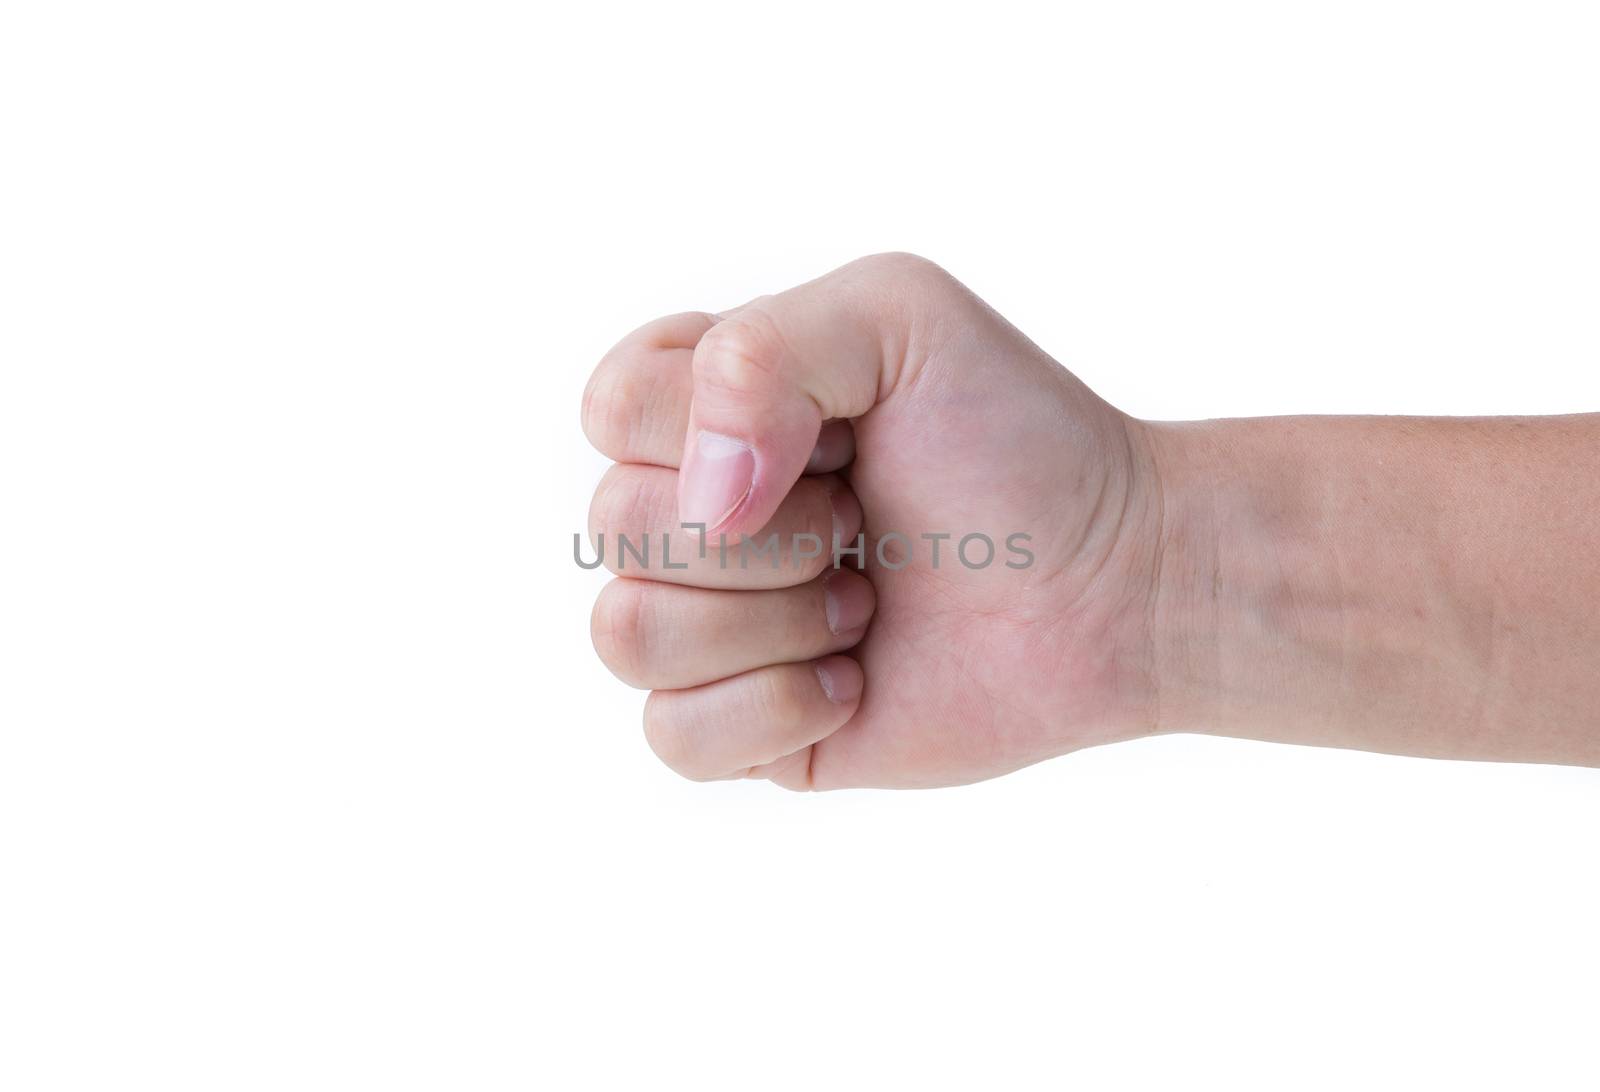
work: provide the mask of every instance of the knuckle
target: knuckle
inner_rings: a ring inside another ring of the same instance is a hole
[[[661,383],[658,372],[642,366],[642,362],[628,352],[614,352],[601,361],[584,392],[582,419],[584,434],[596,451],[621,463],[638,463],[641,453],[651,450],[654,433],[661,429]]]
[[[631,685],[639,685],[648,661],[649,630],[645,587],[639,582],[617,579],[607,584],[596,600],[591,617],[591,639],[602,663],[618,678]]]
[[[673,702],[659,691],[653,691],[646,701],[643,716],[644,732],[647,744],[662,763],[679,775],[691,780],[701,781],[710,779],[711,774],[696,767],[688,733],[680,718],[672,710]]]
[[[591,374],[583,393],[581,402],[580,419],[582,430],[593,447],[603,452],[601,431],[598,425],[600,414],[604,412],[603,405],[608,393],[603,389],[606,381],[607,362],[603,359]]]
[[[614,465],[608,469],[595,490],[590,506],[589,521],[591,531],[614,536],[619,532],[631,532],[644,529],[647,525],[643,518],[648,511],[647,484],[642,477],[626,466]],[[614,556],[614,550],[606,550],[608,559]]]
[[[621,459],[631,450],[646,412],[647,393],[637,368],[630,367],[628,361],[609,354],[597,368],[586,388],[583,401],[582,422],[583,429],[592,446],[609,457]]]
[[[694,353],[693,366],[697,383],[739,391],[763,383],[775,374],[783,359],[783,345],[774,321],[759,310],[750,309],[713,327],[703,336]]]
[[[947,284],[953,281],[951,275],[941,266],[929,259],[909,252],[887,252],[864,257],[855,263],[859,270],[871,278],[895,284],[913,284],[925,286]]]
[[[662,762],[672,768],[676,769],[675,761],[681,746],[681,737],[673,726],[670,715],[664,707],[665,703],[658,692],[652,692],[647,699],[643,711],[643,729],[647,744]]]
[[[931,319],[936,320],[958,301],[964,298],[964,291],[957,280],[936,263],[914,254],[895,252],[862,258],[854,270],[861,292],[872,300],[880,313],[905,326],[919,326]]]
[[[805,704],[789,670],[778,669],[758,672],[752,677],[750,699],[759,723],[778,728],[791,726],[801,721],[805,713]]]

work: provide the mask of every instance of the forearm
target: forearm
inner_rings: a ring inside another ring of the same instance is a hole
[[[1146,426],[1161,485],[1162,525],[1155,658],[1162,728],[1433,756],[1600,764],[1600,415],[1553,418],[1271,418]]]

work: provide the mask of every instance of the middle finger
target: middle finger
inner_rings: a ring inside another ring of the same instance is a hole
[[[747,540],[714,536],[702,544],[699,533],[682,528],[677,515],[677,471],[653,466],[620,464],[610,467],[595,492],[589,515],[591,545],[608,569],[617,575],[709,588],[745,589],[787,587],[807,582],[833,566],[832,546],[836,536],[845,546],[853,545],[862,523],[861,507],[843,479],[833,474],[801,477],[766,526]]]

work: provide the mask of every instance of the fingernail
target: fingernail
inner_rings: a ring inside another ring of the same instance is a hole
[[[872,614],[875,603],[873,588],[867,580],[843,574],[840,569],[825,577],[823,585],[825,614],[829,631],[836,635],[852,631],[866,624]]]
[[[847,657],[835,656],[815,664],[814,668],[824,693],[831,702],[838,704],[849,704],[858,698],[862,690],[863,678],[860,666]]]
[[[751,447],[733,438],[702,430],[697,436],[695,447],[681,483],[679,520],[683,523],[704,523],[708,533],[721,525],[745,499],[753,486],[754,458]]]
[[[860,504],[849,489],[841,486],[830,491],[829,497],[832,519],[832,534],[835,540],[843,542],[844,538],[852,529],[860,526],[862,516]],[[853,543],[843,543],[848,546]]]

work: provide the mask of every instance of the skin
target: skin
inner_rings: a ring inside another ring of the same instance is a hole
[[[616,464],[595,491],[590,536],[608,539],[607,565],[620,574],[598,596],[591,629],[600,657],[623,681],[652,690],[645,709],[645,737],[667,765],[689,778],[764,777],[791,789],[940,786],[982,780],[1083,747],[1165,732],[1203,732],[1416,755],[1600,764],[1600,415],[1532,419],[1282,418],[1173,424],[1136,421],[1107,404],[938,266],[895,253],[863,259],[807,284],[723,313],[671,315],[631,333],[600,362],[583,399],[585,433]],[[867,568],[859,574],[800,548],[740,563],[739,537],[834,533],[847,544],[864,534]],[[997,543],[996,560],[979,569],[957,563],[956,540],[975,531]],[[616,535],[658,539],[653,567],[617,566]],[[703,561],[685,521],[707,523],[711,548]],[[674,570],[661,567],[658,534],[672,530]],[[1029,566],[1004,547],[1016,532],[1028,534]],[[936,568],[925,533],[949,532]],[[733,543],[727,566],[716,564],[718,535]]]

